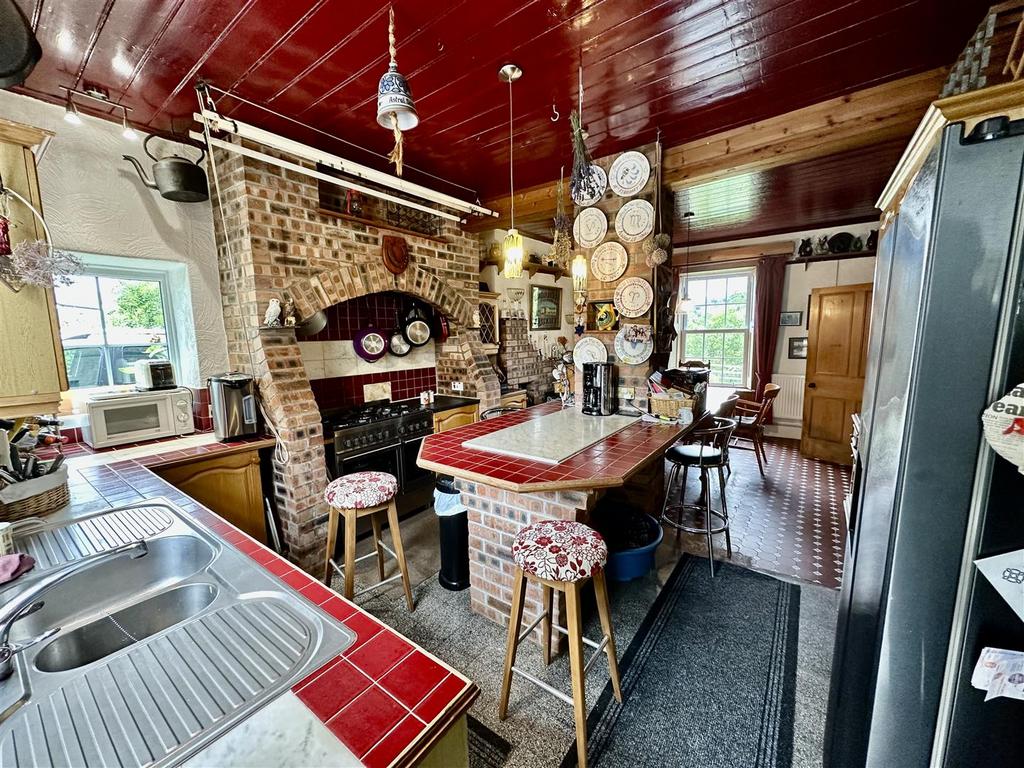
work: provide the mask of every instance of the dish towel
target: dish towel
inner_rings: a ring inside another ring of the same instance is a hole
[[[35,563],[34,558],[26,554],[18,553],[15,554],[0,556],[0,584],[4,584],[17,578],[34,567]]]

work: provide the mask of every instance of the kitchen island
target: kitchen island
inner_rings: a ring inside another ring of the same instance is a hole
[[[71,504],[45,518],[47,526],[57,525],[52,541],[68,541],[67,526],[84,525],[104,538],[141,530],[122,513],[115,519],[108,510],[135,505],[155,505],[158,516],[180,517],[174,528],[155,533],[149,554],[137,562],[143,564],[170,551],[175,540],[199,538],[211,544],[198,549],[220,554],[204,567],[212,574],[227,572],[242,559],[261,571],[240,588],[249,605],[272,591],[283,615],[296,615],[311,627],[333,625],[347,639],[332,652],[306,657],[312,666],[295,679],[283,678],[259,693],[254,707],[241,718],[231,715],[230,704],[238,705],[232,690],[247,692],[255,683],[244,676],[219,682],[192,723],[173,683],[150,699],[139,686],[128,687],[127,710],[117,710],[124,732],[94,727],[104,711],[73,711],[66,717],[79,719],[60,734],[91,733],[91,739],[53,742],[52,734],[26,725],[32,706],[15,707],[0,719],[0,755],[5,763],[24,764],[25,754],[12,758],[15,733],[21,746],[30,732],[33,749],[56,749],[49,763],[74,765],[141,764],[154,761],[199,766],[237,766],[328,765],[349,767],[466,765],[465,712],[478,694],[476,685],[162,479],[152,471],[187,456],[227,454],[266,440],[221,443],[186,439],[68,458]],[[211,654],[223,671],[254,663],[251,648],[236,657],[220,643],[199,638],[191,652]],[[62,558],[61,550],[28,543],[24,545],[40,559],[39,569],[26,575],[25,587]],[[147,590],[133,577],[125,578],[136,592],[110,597],[121,605],[170,593],[162,582]],[[140,649],[153,641],[181,649],[180,632],[196,632],[187,621],[137,642]],[[101,674],[134,653],[130,645],[81,668],[83,676]],[[80,578],[93,588],[88,602],[104,601],[104,587],[87,570]],[[0,684],[33,687],[34,673],[21,662],[20,675]],[[217,592],[231,591],[218,574],[190,578],[218,585]],[[192,675],[197,666],[171,663],[170,675]],[[77,630],[82,621],[68,621],[52,643]],[[256,645],[262,655],[271,647],[262,637]],[[174,507],[166,513],[158,508],[166,501]],[[310,635],[328,637],[326,628]],[[167,728],[149,725],[166,720]],[[153,709],[165,714],[151,719]]]
[[[471,609],[500,624],[506,624],[510,609],[513,569],[510,546],[518,530],[536,521],[551,518],[587,522],[598,500],[655,514],[659,513],[664,490],[664,451],[696,426],[645,422],[639,419],[619,419],[609,430],[593,422],[607,417],[584,416],[579,409],[563,409],[558,401],[540,405],[425,438],[418,461],[421,467],[455,477],[463,502],[469,511]],[[526,596],[524,624],[528,624],[541,613],[540,589],[531,584]],[[551,450],[536,450],[537,436],[550,444]]]

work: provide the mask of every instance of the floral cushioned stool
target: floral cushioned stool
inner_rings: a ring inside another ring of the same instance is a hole
[[[324,493],[324,499],[330,507],[326,547],[324,581],[330,587],[333,569],[344,577],[344,596],[351,600],[354,596],[354,575],[356,563],[376,555],[378,566],[378,582],[368,589],[378,587],[401,577],[409,611],[414,610],[409,576],[400,534],[395,496],[398,489],[397,478],[385,472],[359,472],[340,477],[329,483]],[[361,557],[355,558],[356,528],[357,520],[367,516],[371,518],[375,551]],[[344,567],[339,567],[333,558],[338,531],[339,517],[344,517]],[[400,573],[385,579],[385,551],[397,561]],[[386,513],[394,550],[383,543],[380,513]]]
[[[614,695],[620,703],[622,698],[604,569],[608,556],[607,544],[598,532],[581,523],[562,520],[545,520],[525,527],[515,536],[511,550],[515,568],[511,611],[499,705],[499,718],[504,720],[507,714],[512,675],[516,674],[573,705],[576,725],[578,765],[587,768],[585,674],[591,663],[583,660],[583,644],[595,648],[595,656],[603,651],[607,656]],[[571,697],[542,684],[531,674],[515,666],[516,653],[520,642],[531,634],[541,624],[544,664],[550,664],[552,628],[568,637],[572,690]],[[598,643],[582,635],[581,590],[589,581],[593,582],[603,635]],[[539,583],[542,590],[542,612],[528,628],[521,629],[527,581]],[[564,593],[568,628],[552,625],[554,591]]]

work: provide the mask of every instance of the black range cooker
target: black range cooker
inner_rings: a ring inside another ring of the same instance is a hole
[[[398,478],[399,492],[396,501],[400,515],[431,505],[433,497],[433,473],[418,467],[416,461],[423,439],[433,431],[433,414],[415,401],[375,401],[346,410],[324,411],[322,415],[324,433],[328,441],[328,471],[332,478],[362,471],[384,471]]]

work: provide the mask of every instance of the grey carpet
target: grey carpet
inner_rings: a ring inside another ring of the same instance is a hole
[[[512,751],[512,745],[472,716],[467,716],[468,736],[469,768],[504,768]]]
[[[618,766],[677,766],[681,768],[788,768],[792,766],[800,587],[723,563],[712,581],[704,560],[686,557],[678,564],[621,660],[623,704],[615,701],[608,683],[589,717],[588,761],[595,768]],[[575,765],[575,746],[567,752],[562,766]]]

